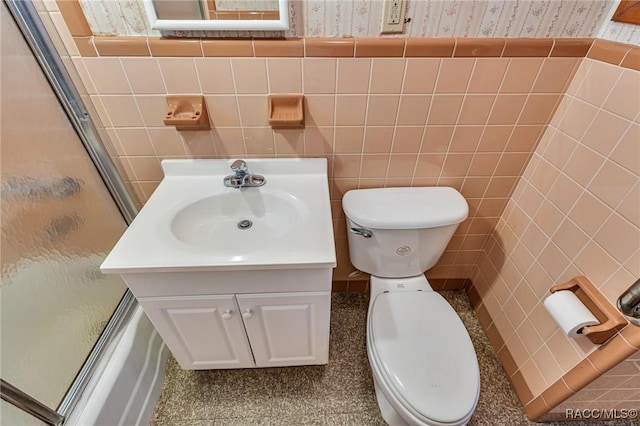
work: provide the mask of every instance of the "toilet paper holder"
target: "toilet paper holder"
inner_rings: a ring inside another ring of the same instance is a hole
[[[556,291],[567,290],[574,292],[583,304],[590,310],[600,323],[599,325],[587,326],[582,329],[582,334],[588,338],[595,344],[601,344],[605,342],[625,327],[628,323],[624,317],[620,314],[616,308],[607,301],[603,294],[599,292],[586,276],[576,276],[566,283],[558,284],[551,287],[550,292],[555,293]]]

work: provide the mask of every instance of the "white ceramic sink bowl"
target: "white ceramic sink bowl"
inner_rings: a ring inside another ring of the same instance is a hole
[[[301,200],[285,192],[279,191],[270,191],[267,187],[257,190],[237,190],[201,199],[182,208],[171,220],[171,230],[174,236],[183,243],[209,251],[222,251],[236,255],[267,249],[284,236],[299,229],[299,225],[308,221],[308,210]]]
[[[104,272],[197,271],[251,269],[311,268],[335,266],[335,254],[325,159],[248,159],[249,172],[264,175],[267,183],[262,187],[228,188],[223,185],[223,178],[231,173],[230,166],[233,160],[164,160],[162,166],[166,176],[101,266]]]

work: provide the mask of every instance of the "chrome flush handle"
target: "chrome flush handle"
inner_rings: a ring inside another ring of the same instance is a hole
[[[351,233],[359,235],[365,238],[371,238],[373,235],[372,231],[369,230],[364,228],[359,228],[353,227],[349,229]]]

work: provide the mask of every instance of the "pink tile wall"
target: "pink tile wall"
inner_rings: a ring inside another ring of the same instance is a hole
[[[575,275],[586,275],[612,303],[640,274],[640,98],[640,72],[585,58],[581,65],[506,207],[479,258],[478,266],[473,276],[474,286],[515,363],[517,371],[523,376],[534,397],[541,393],[596,348],[587,338],[569,339],[563,334],[544,309],[542,301],[553,284],[567,281]],[[635,382],[635,389],[640,392],[640,382]]]
[[[439,264],[428,273],[433,278],[468,278],[484,243],[496,223],[580,60],[576,58],[372,58],[82,58],[86,87],[140,197],[147,200],[161,179],[160,161],[165,158],[327,157],[330,167],[330,183],[339,264],[333,279],[345,281],[354,270],[348,259],[345,223],[339,200],[348,189],[390,186],[450,185],[460,190],[470,203],[470,218],[462,224]],[[162,123],[168,94],[205,94],[213,129],[208,132],[178,132]],[[305,94],[306,129],[273,131],[267,124],[267,94],[301,92]]]
[[[611,410],[616,409],[619,416],[627,415],[626,420],[637,421],[638,417],[637,411],[639,406],[640,396],[640,351],[637,352],[604,374],[577,393],[552,410],[550,414],[557,414],[556,418],[561,418],[566,415],[567,410],[583,410],[588,409]],[[636,410],[635,416],[631,410]]]

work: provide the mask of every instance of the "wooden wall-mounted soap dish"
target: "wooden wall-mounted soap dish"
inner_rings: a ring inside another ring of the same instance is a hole
[[[583,335],[590,339],[593,344],[602,344],[612,337],[625,327],[628,323],[621,313],[605,299],[604,295],[584,276],[578,276],[565,283],[552,286],[549,292],[553,293],[557,291],[566,290],[572,291],[580,300],[593,314],[597,318],[600,323],[599,325],[585,326],[582,331]]]
[[[164,118],[164,125],[175,126],[177,130],[210,130],[210,123],[204,96],[200,95],[168,95],[167,100],[168,108]]]

